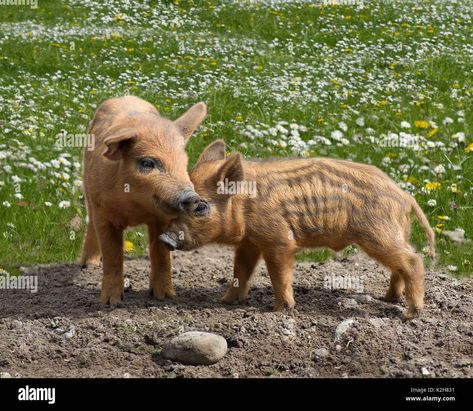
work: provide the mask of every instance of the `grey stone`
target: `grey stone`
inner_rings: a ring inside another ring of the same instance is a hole
[[[218,335],[210,333],[195,331],[190,331],[181,334],[165,344],[161,353],[164,358],[185,364],[194,365],[210,365],[219,361],[226,353],[228,349],[227,343],[225,339]]]
[[[314,351],[315,356],[319,357],[320,358],[325,358],[329,356],[329,350],[326,348],[319,348]]]
[[[19,330],[23,328],[23,324],[22,321],[16,320],[14,320],[13,323],[15,329],[18,330]]]
[[[335,334],[335,342],[339,341],[344,333],[347,331],[354,322],[354,319],[350,318],[343,321],[336,327]]]

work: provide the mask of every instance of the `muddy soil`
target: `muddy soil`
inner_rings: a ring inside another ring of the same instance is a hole
[[[126,260],[125,272],[130,286],[122,306],[112,309],[100,305],[97,301],[101,278],[100,268],[81,269],[73,264],[40,266],[27,268],[27,275],[39,275],[38,293],[22,290],[0,290],[0,373],[7,373],[14,377],[402,377],[473,377],[473,279],[454,279],[443,270],[428,270],[426,277],[426,306],[420,318],[403,323],[404,302],[398,305],[383,302],[382,298],[388,287],[389,275],[382,267],[361,254],[327,263],[297,263],[294,285],[296,308],[292,313],[272,313],[273,293],[265,268],[261,262],[254,279],[248,302],[241,306],[225,306],[219,302],[231,279],[232,249],[209,247],[189,253],[174,252],[173,279],[178,296],[176,300],[162,302],[151,299],[148,293],[149,260]],[[214,332],[225,337],[229,346],[228,354],[218,363],[210,366],[186,366],[163,359],[160,355],[161,348],[167,340],[188,329]],[[341,279],[352,289],[334,290],[327,287],[329,279],[332,286]],[[349,319],[345,333],[335,332],[340,323]]]

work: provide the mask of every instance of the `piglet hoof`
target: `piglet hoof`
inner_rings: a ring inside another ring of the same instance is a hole
[[[281,301],[277,300],[274,305],[274,311],[277,312],[289,313],[291,314],[291,316],[294,311],[295,302],[293,300],[291,301]]]
[[[392,303],[398,303],[401,301],[402,297],[401,295],[397,295],[392,293],[388,291],[385,296],[384,299],[385,302]]]
[[[166,298],[170,299],[174,299],[176,297],[176,293],[174,290],[172,286],[165,287],[161,286],[155,286],[151,288],[150,289],[150,296],[153,298],[161,301],[166,299]]]
[[[419,317],[421,312],[421,309],[419,308],[410,307],[407,312],[403,315],[403,322],[406,322]]]
[[[86,269],[90,267],[94,267],[100,266],[101,262],[101,257],[96,257],[94,258],[85,258],[87,259],[81,258],[81,260],[79,262],[81,269]]]
[[[113,306],[115,306],[119,304],[123,301],[124,295],[123,290],[118,289],[118,290],[112,289],[114,290],[102,290],[99,300],[102,304]]]
[[[238,289],[234,287],[230,287],[221,299],[222,303],[229,305],[237,304],[242,303],[246,300],[246,295],[240,295]]]

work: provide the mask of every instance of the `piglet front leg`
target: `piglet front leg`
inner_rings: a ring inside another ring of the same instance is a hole
[[[154,225],[148,225],[149,241],[149,252],[151,263],[150,290],[153,297],[159,300],[163,300],[167,298],[173,299],[176,295],[172,282],[172,259],[171,254],[164,244],[158,238],[162,231],[160,228]]]
[[[264,250],[263,255],[273,287],[275,295],[274,311],[281,311],[285,309],[291,310],[294,307],[295,303],[293,295],[292,280],[293,275],[294,253],[291,251],[284,248],[275,248],[270,250]]]
[[[96,230],[103,256],[103,277],[100,297],[100,301],[105,304],[115,305],[122,301],[123,297],[124,282],[123,273],[123,229],[117,227],[106,220],[101,222],[96,222]]]
[[[245,241],[240,244],[236,250],[234,260],[234,277],[232,283],[222,299],[225,304],[240,303],[247,299],[249,288],[249,282],[256,266],[261,255],[260,249],[251,243]]]

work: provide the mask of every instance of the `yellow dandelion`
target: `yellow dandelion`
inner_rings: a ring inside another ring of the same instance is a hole
[[[437,134],[439,130],[438,128],[434,128],[432,129],[427,133],[426,137],[429,138],[430,138]]]
[[[242,115],[237,115],[236,117],[235,115],[235,120],[240,122],[244,120],[243,119]]]
[[[460,89],[460,84],[456,82],[457,83],[452,84],[452,88],[455,89]]]
[[[443,215],[439,215],[438,214],[437,219],[447,221],[451,219],[447,216]]]
[[[433,191],[438,190],[441,186],[442,185],[438,182],[429,182],[425,184],[425,188],[429,191]]]
[[[128,241],[124,241],[124,245],[123,248],[125,252],[130,252],[134,250],[134,244],[132,242]]]
[[[473,143],[470,144],[464,149],[465,153],[468,153],[473,151]]]
[[[442,233],[444,226],[444,224],[440,223],[438,224],[437,224],[435,228],[437,233]]]
[[[417,128],[425,129],[429,127],[429,122],[424,120],[418,120],[414,122],[414,126]]]

